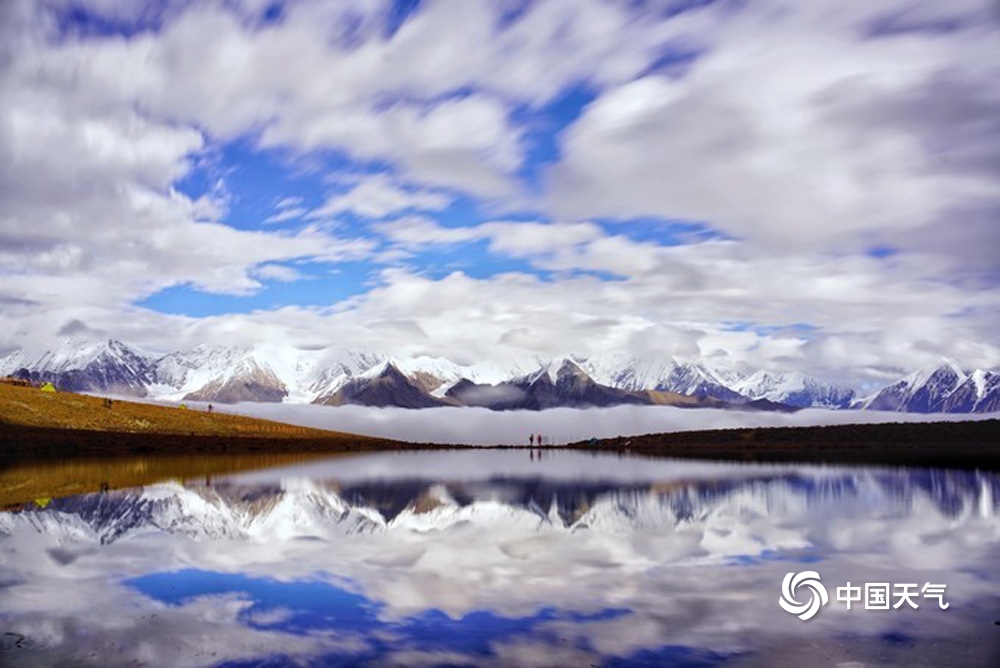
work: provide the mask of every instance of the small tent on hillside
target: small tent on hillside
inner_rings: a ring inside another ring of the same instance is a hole
[[[56,393],[57,391],[54,385],[50,382],[46,382],[40,387],[41,391],[46,392]]]

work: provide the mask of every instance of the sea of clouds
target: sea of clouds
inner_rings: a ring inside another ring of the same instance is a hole
[[[707,409],[686,409],[658,406],[625,406],[585,409],[558,408],[541,411],[512,411],[498,412],[482,408],[436,408],[416,410],[399,408],[377,408],[357,406],[332,407],[311,405],[243,403],[219,408],[221,410],[305,426],[415,442],[484,445],[528,445],[530,434],[544,434],[547,443],[562,444],[590,439],[690,430],[780,426],[804,426],[867,423],[953,421],[995,418],[996,414],[915,414],[868,411],[840,411],[808,409],[789,414],[770,412]]]

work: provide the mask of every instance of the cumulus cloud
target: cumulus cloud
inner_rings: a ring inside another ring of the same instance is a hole
[[[710,222],[727,233],[778,247],[819,248],[864,246],[876,238],[905,242],[907,233],[950,214],[952,206],[975,199],[997,204],[996,138],[998,25],[982,2],[961,3],[903,29],[921,11],[908,2],[873,5],[862,3],[787,2],[767,0],[743,4],[711,32],[711,41],[684,76],[646,76],[606,90],[565,133],[564,158],[550,172],[552,206],[562,212],[620,217],[655,214]],[[921,25],[942,26],[946,27],[921,40]]]
[[[306,276],[293,267],[277,264],[265,264],[256,269],[255,274],[258,278],[278,281],[287,283],[303,279]]]
[[[997,331],[998,101],[998,20],[986,0],[949,3],[759,0],[664,7],[651,3],[556,0],[519,6],[451,0],[424,3],[400,25],[389,25],[391,3],[287,3],[276,12],[260,3],[93,3],[80,10],[122,30],[102,33],[65,21],[68,3],[13,0],[0,9],[0,310],[13,324],[0,333],[0,348],[38,342],[73,321],[161,351],[199,342],[278,340],[311,347],[330,342],[474,359],[617,351],[649,355],[705,356],[731,366],[796,368],[844,380],[881,378],[949,357],[971,366],[1000,365]],[[359,261],[371,261],[344,302],[194,319],[137,308],[138,301],[172,285],[227,295],[254,295],[266,281],[297,281],[296,262]],[[219,156],[232,141],[323,171],[331,154],[350,165],[322,179],[338,187],[325,201],[278,195],[258,220],[226,225],[226,214],[239,197]],[[483,244],[491,258],[518,258],[525,271],[427,276],[423,249]],[[710,241],[677,238],[666,221],[700,221]],[[562,93],[583,89],[594,98],[572,115],[560,115]],[[329,222],[346,213],[379,220],[356,231]],[[181,182],[205,171],[210,182],[201,196],[188,194]]]
[[[590,222],[560,223],[545,223],[534,221],[492,221],[470,226],[454,227],[445,227],[431,219],[422,217],[408,217],[374,224],[373,228],[389,240],[405,248],[418,248],[430,245],[451,245],[486,239],[492,252],[513,257],[528,257],[548,254],[602,238],[604,234],[600,226]]]
[[[218,222],[225,209],[225,183],[201,198],[192,198],[173,187],[176,181],[190,172],[193,162],[210,142],[200,130],[156,114],[121,96],[112,79],[121,74],[123,87],[138,76],[123,53],[143,47],[144,40],[77,41],[70,39],[58,45],[15,7],[8,10],[14,22],[4,30],[5,65],[0,72],[3,103],[0,113],[0,265],[5,275],[3,291],[9,299],[39,299],[66,318],[74,308],[117,309],[170,285],[187,284],[209,292],[243,294],[259,289],[253,269],[268,262],[304,258],[332,261],[363,256],[373,248],[370,241],[338,238],[312,227],[293,234],[241,231]]]
[[[380,218],[409,209],[420,211],[438,211],[447,207],[451,199],[442,193],[423,190],[405,189],[395,184],[384,175],[379,175],[363,180],[346,193],[331,196],[322,206],[309,212],[306,218],[321,219],[332,217],[345,212],[351,212],[363,217]]]

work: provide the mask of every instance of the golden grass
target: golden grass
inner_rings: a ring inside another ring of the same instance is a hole
[[[353,441],[364,440],[362,436],[296,426],[278,422],[214,412],[117,400],[113,401],[111,408],[105,407],[105,399],[70,393],[48,393],[32,388],[0,384],[0,423],[20,426],[139,434],[146,433],[204,436],[238,436],[296,438],[349,438]]]
[[[120,488],[141,486],[168,479],[189,479],[275,466],[374,449],[398,449],[404,444],[346,433],[307,428],[271,421],[207,411],[116,400],[108,408],[104,399],[71,393],[47,393],[35,388],[0,384],[0,506],[12,507],[39,500]]]

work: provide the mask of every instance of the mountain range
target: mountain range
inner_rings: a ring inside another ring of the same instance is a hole
[[[1000,410],[1000,372],[989,370],[967,370],[950,363],[916,372],[861,398],[853,390],[798,373],[761,370],[745,375],[671,357],[640,359],[623,354],[594,357],[537,358],[504,365],[486,361],[463,365],[441,357],[389,357],[371,352],[330,349],[309,351],[267,345],[253,348],[204,345],[163,355],[149,354],[116,340],[70,342],[34,358],[19,350],[0,358],[0,376],[9,375],[35,382],[51,382],[61,390],[170,400],[227,403],[249,401],[416,408],[444,406],[475,406],[498,410],[541,410],[557,407],[590,407],[628,404],[768,410],[792,410],[811,407],[930,413],[986,413]]]
[[[147,487],[53,499],[42,511],[33,505],[17,512],[0,513],[0,537],[24,529],[77,542],[110,543],[151,532],[183,535],[195,540],[273,540],[306,536],[332,538],[358,534],[380,534],[440,531],[463,525],[520,527],[529,532],[572,532],[586,530],[622,535],[635,530],[704,527],[726,535],[732,533],[731,517],[796,517],[801,509],[870,504],[872,499],[895,499],[904,514],[935,510],[945,517],[958,518],[971,512],[992,513],[1000,492],[997,479],[978,472],[906,470],[874,473],[831,470],[818,474],[768,472],[744,478],[671,481],[570,480],[537,476],[445,481],[415,477],[390,480],[317,480],[288,478],[278,482],[202,484],[198,481],[161,483]]]

